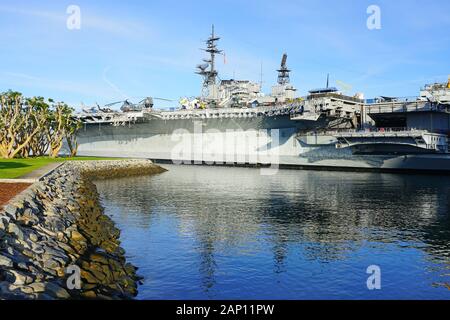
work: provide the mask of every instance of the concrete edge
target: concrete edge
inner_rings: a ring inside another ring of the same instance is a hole
[[[8,184],[8,183],[12,184],[17,183],[30,183],[32,184],[36,182],[36,180],[34,179],[20,179],[16,178],[18,179],[0,179],[0,183]]]
[[[51,169],[47,172],[45,173],[35,180],[35,182],[42,180],[44,178],[52,173],[66,163],[68,161],[63,161],[60,163],[55,167]]]
[[[34,183],[38,181],[39,181],[45,177],[50,174],[57,169],[67,161],[62,161],[62,162],[57,165],[57,166],[47,171],[47,172],[36,178],[14,178],[4,179],[0,179],[0,183]],[[29,173],[31,174],[33,171]],[[40,168],[36,169],[37,170]]]

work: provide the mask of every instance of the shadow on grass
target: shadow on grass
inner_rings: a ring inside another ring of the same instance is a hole
[[[0,162],[0,170],[3,169],[12,169],[28,167],[31,165],[27,164],[18,162]]]

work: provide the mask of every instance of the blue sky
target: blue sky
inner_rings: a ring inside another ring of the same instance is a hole
[[[0,91],[11,89],[22,91],[26,96],[39,95],[64,101],[76,106],[83,102],[88,105],[97,102],[101,104],[126,98],[136,100],[147,95],[178,100],[181,96],[195,96],[200,94],[201,78],[193,72],[204,53],[199,50],[213,23],[222,39],[219,44],[226,54],[227,64],[221,58],[217,67],[222,78],[235,77],[259,82],[262,62],[264,91],[268,92],[272,84],[276,82],[276,73],[283,51],[288,53],[288,65],[292,70],[291,81],[303,96],[309,89],[325,86],[326,74],[330,73],[332,86],[338,80],[352,86],[349,93],[364,92],[367,98],[379,95],[406,96],[416,95],[423,84],[436,81],[445,81],[450,73],[450,4],[449,0],[409,1],[348,0],[334,1],[240,1],[236,0],[206,1],[140,1],[80,1],[42,0],[38,1],[2,0],[0,4],[0,37],[2,41],[0,53]],[[368,5],[377,4],[381,10],[381,30],[369,30],[366,26]],[[68,16],[66,10],[69,5],[78,5],[81,10],[81,30],[67,30],[66,23]]]

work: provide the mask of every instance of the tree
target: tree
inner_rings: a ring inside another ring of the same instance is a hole
[[[33,137],[30,142],[28,148],[29,150],[28,155],[32,154],[34,156],[42,156],[46,154],[49,149],[49,143],[46,132],[45,128],[49,127],[50,113],[51,113],[50,106],[43,97],[34,97],[26,100],[34,109],[38,117],[38,121],[40,124],[42,129],[35,135]],[[48,101],[52,101],[50,98]]]
[[[72,157],[76,156],[78,147],[78,143],[76,138],[76,134],[80,128],[81,128],[82,124],[80,120],[72,117],[68,120],[66,125],[65,136],[68,147],[69,147],[70,155]]]
[[[0,156],[4,158],[13,158],[19,156],[23,157],[34,156],[42,156],[48,152],[51,157],[57,157],[63,145],[64,138],[66,140],[72,156],[76,154],[78,144],[76,140],[76,133],[81,126],[81,122],[77,119],[73,117],[73,109],[63,102],[56,103],[51,99],[46,100],[42,97],[36,97],[24,99],[21,93],[10,91],[0,94]]]
[[[31,140],[41,128],[39,123],[37,114],[29,104],[23,104],[23,98],[21,93],[12,91],[10,90],[0,96],[0,155],[4,158],[13,158],[18,154],[24,150]]]
[[[49,125],[46,129],[47,134],[47,138],[49,142],[49,156],[53,158],[57,157],[63,145],[63,139],[68,136],[68,131],[72,130],[72,115],[73,109],[63,102],[59,102],[54,105],[52,112],[49,115]]]

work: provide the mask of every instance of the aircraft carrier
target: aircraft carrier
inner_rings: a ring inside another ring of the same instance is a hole
[[[279,69],[277,83],[273,86],[270,94],[262,94],[261,84],[245,80],[220,79],[216,66],[217,56],[222,54],[216,43],[221,39],[214,34],[214,27],[204,50],[208,55],[197,67],[197,72],[203,79],[201,96],[194,98],[181,98],[177,109],[155,109],[154,98],[149,97],[137,103],[123,101],[119,112],[111,109],[113,104],[102,107],[86,109],[76,115],[84,123],[78,134],[78,155],[85,156],[129,157],[146,158],[161,162],[193,164],[276,166],[290,168],[363,171],[450,173],[450,82],[425,85],[417,97],[402,98],[392,97],[378,97],[366,100],[361,93],[350,96],[327,84],[324,88],[311,90],[306,97],[298,97],[295,89],[290,83],[290,70],[287,65],[287,54],[283,55]]]

